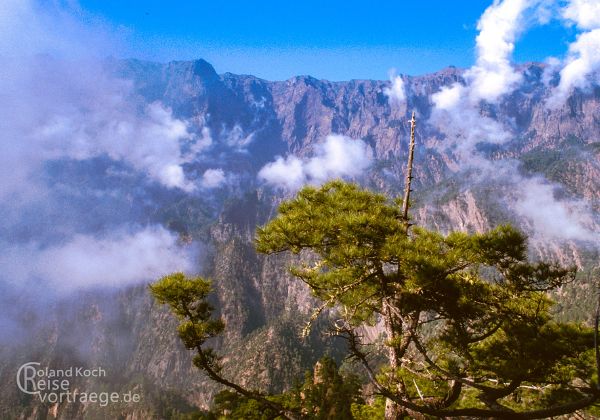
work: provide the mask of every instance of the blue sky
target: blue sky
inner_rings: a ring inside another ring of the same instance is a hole
[[[169,1],[79,0],[82,9],[113,27],[123,27],[127,37],[127,49],[122,54],[138,58],[162,61],[204,58],[213,64],[218,72],[246,73],[272,80],[282,80],[301,73],[332,80],[362,79],[386,79],[391,67],[402,73],[414,75],[433,72],[449,65],[467,67],[473,64],[477,19],[492,1],[472,0],[461,2],[437,1],[321,1],[286,2],[276,1]],[[516,62],[541,61],[550,55],[562,56],[575,35],[557,22],[528,31],[517,44],[514,56]]]

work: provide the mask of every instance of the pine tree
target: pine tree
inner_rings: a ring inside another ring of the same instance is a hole
[[[333,181],[319,188],[305,187],[296,197],[280,206],[278,216],[258,231],[257,250],[269,254],[287,252],[312,255],[317,264],[301,263],[291,268],[293,274],[308,285],[315,296],[324,303],[315,313],[327,307],[337,310],[341,319],[335,327],[338,334],[346,338],[353,356],[361,362],[378,392],[402,408],[396,415],[473,416],[508,418],[537,418],[571,412],[594,403],[600,397],[593,371],[593,333],[582,325],[555,322],[550,315],[552,303],[547,293],[574,279],[574,270],[546,262],[530,263],[527,259],[526,236],[506,224],[484,234],[452,233],[445,235],[419,227],[412,228],[409,235],[400,202],[392,202],[384,196],[341,181]],[[384,323],[388,361],[379,374],[371,362],[368,343],[363,342],[357,331],[365,324],[373,325],[380,320]]]
[[[294,199],[281,203],[278,216],[257,231],[257,251],[267,254],[287,252],[311,256],[315,264],[301,263],[290,268],[292,273],[307,285],[322,305],[315,310],[311,322],[327,307],[338,313],[339,319],[333,327],[334,333],[346,339],[350,353],[364,368],[376,392],[386,398],[385,419],[462,416],[529,419],[561,415],[595,404],[600,398],[597,372],[600,366],[596,332],[580,324],[556,322],[551,315],[552,302],[547,293],[573,280],[576,270],[545,262],[531,263],[527,260],[527,237],[507,224],[482,234],[455,232],[446,235],[419,227],[410,228],[409,211],[416,122],[413,112],[404,199],[393,201],[382,195],[342,181],[330,182],[319,188],[305,186]],[[243,405],[248,411],[263,407],[276,415],[287,418],[351,418],[345,387],[327,359],[321,368],[333,385],[305,383],[304,398],[300,404],[289,404],[254,391],[248,390],[222,377],[219,359],[205,342],[220,333],[224,327],[220,320],[211,319],[211,307],[206,301],[210,283],[203,279],[188,279],[180,273],[164,278],[150,288],[159,302],[168,304],[182,321],[178,331],[186,347],[197,351],[194,363],[214,380],[234,390],[252,403]],[[360,337],[361,326],[383,324],[387,361],[381,366],[374,366],[373,344]]]
[[[543,262],[527,262],[526,236],[510,226],[501,226],[487,233],[471,234],[456,232],[445,235],[416,226],[407,233],[399,202],[349,183],[335,181],[318,188],[305,186],[294,199],[281,204],[277,217],[257,231],[257,250],[269,254],[287,252],[312,255],[313,264],[301,263],[291,268],[293,274],[308,285],[314,295],[324,303],[315,313],[327,308],[337,311],[339,319],[333,327],[336,333],[347,340],[350,353],[365,369],[377,393],[394,402],[401,410],[396,416],[467,416],[509,418],[538,418],[568,413],[595,403],[600,397],[594,365],[594,336],[591,329],[579,324],[555,322],[551,315],[552,302],[547,293],[574,279],[574,270]],[[257,392],[248,390],[222,377],[220,358],[207,345],[206,341],[222,332],[223,324],[211,317],[211,309],[206,300],[210,288],[207,280],[175,274],[162,279],[150,288],[159,302],[166,303],[182,321],[179,333],[186,347],[198,352],[193,362],[211,378],[284,418],[312,417],[305,412]],[[361,326],[384,323],[387,363],[377,366],[373,363],[379,354],[359,334]]]

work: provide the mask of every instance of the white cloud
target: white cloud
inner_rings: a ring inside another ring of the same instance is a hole
[[[290,190],[296,190],[306,183],[306,175],[304,167],[304,162],[295,156],[291,155],[285,158],[278,156],[275,161],[267,164],[258,172],[258,178],[269,184],[278,186]]]
[[[575,23],[579,28],[589,30],[600,28],[600,3],[596,0],[571,0],[563,10],[562,13],[563,18]]]
[[[465,87],[459,83],[454,83],[451,87],[443,86],[440,91],[432,95],[432,100],[436,109],[443,110],[450,110],[455,108],[458,104],[461,98],[464,94]]]
[[[458,102],[457,96],[466,95],[470,103],[475,106],[482,100],[491,103],[497,103],[504,95],[508,94],[518,87],[522,81],[522,75],[512,66],[512,55],[514,51],[516,42],[521,34],[530,26],[548,23],[556,12],[556,6],[552,0],[496,0],[484,11],[477,24],[478,34],[476,38],[476,63],[463,74],[469,89],[457,89],[458,83],[452,90],[448,90],[439,97],[439,108],[448,108]]]
[[[547,102],[549,108],[557,108],[561,106],[575,88],[584,89],[588,88],[591,83],[590,76],[600,69],[600,3],[596,0],[571,0],[562,10],[562,18],[584,32],[577,35],[576,40],[569,45],[568,52],[560,72],[560,83],[553,91]],[[595,82],[600,82],[600,79],[596,78]]]
[[[275,161],[267,164],[258,172],[258,178],[269,184],[290,190],[296,190],[305,184],[320,184],[330,179],[340,177],[356,177],[363,173],[371,164],[371,158],[367,145],[361,140],[356,140],[340,135],[329,135],[322,144],[317,145],[313,158],[301,159],[292,155],[285,158],[277,157]]]
[[[405,86],[404,82],[401,76],[394,73],[393,71],[390,75],[391,86],[384,88],[384,93],[389,99],[391,103],[402,103],[406,101],[406,97]]]
[[[589,76],[594,72],[600,69],[600,29],[593,30],[578,35],[576,41],[569,45],[569,51],[564,66],[560,72],[560,82],[548,100],[549,107],[558,107],[563,104],[574,88],[586,89],[590,84]]]
[[[80,289],[99,287],[114,287],[149,282],[163,275],[176,271],[191,271],[194,266],[191,250],[182,247],[174,234],[159,226],[151,226],[132,232],[128,229],[117,230],[103,237],[84,235],[75,235],[65,243],[48,246],[32,243],[18,245],[2,244],[3,251],[0,255],[0,261],[3,268],[3,277],[16,286],[22,286],[30,282],[41,282],[50,286],[56,291],[65,292]]]
[[[462,166],[478,166],[484,164],[476,149],[477,143],[488,143],[501,144],[510,139],[510,135],[501,124],[489,117],[482,115],[480,111],[480,102],[496,103],[505,95],[514,91],[521,82],[522,76],[512,67],[511,60],[517,38],[529,25],[547,21],[552,10],[546,0],[496,0],[484,12],[478,21],[477,28],[479,32],[476,39],[476,48],[477,54],[476,63],[464,73],[465,84],[455,83],[451,86],[445,86],[431,97],[434,107],[430,121],[440,127],[446,135],[446,141],[440,147],[453,150],[456,158],[460,161]]]
[[[519,0],[495,0],[493,4],[487,8],[479,20],[477,27],[479,33],[476,39],[477,57],[476,64],[466,72],[465,77],[471,87],[470,94],[473,101],[485,100],[489,102],[496,102],[500,97],[513,89],[521,80],[520,74],[514,70],[510,60],[514,49],[514,44],[518,35],[523,29],[523,14],[525,10],[535,4],[535,1]]]
[[[481,100],[491,103],[496,103],[505,95],[513,91],[521,81],[521,75],[512,67],[511,60],[517,38],[527,25],[531,23],[531,19],[526,19],[525,12],[540,9],[543,3],[539,0],[495,0],[493,4],[486,9],[477,24],[478,34],[476,40],[477,59],[475,64],[464,73],[466,86],[456,82],[450,87],[442,87],[440,91],[432,95],[434,106],[432,121],[439,123],[453,144],[444,144],[460,150],[463,157],[473,156],[475,144],[481,142],[502,143],[508,138],[501,125],[489,118],[480,115],[479,104]],[[539,12],[536,16],[540,21],[547,14]]]
[[[545,61],[546,66],[544,68],[541,80],[545,86],[549,86],[553,78],[555,73],[563,66],[561,60],[555,57],[548,57]]]
[[[331,178],[346,176],[358,176],[370,165],[371,159],[368,154],[368,146],[361,140],[356,140],[340,135],[329,135],[324,143],[317,146],[315,156],[307,161],[305,166],[308,176],[313,180],[319,183],[323,182]]]
[[[529,178],[517,177],[515,184],[519,186],[516,190],[517,197],[512,205],[517,213],[532,223],[533,232],[535,236],[565,240],[575,240],[592,241],[597,244],[600,240],[600,233],[593,231],[593,223],[590,210],[582,201],[560,201],[555,198],[554,193],[556,186],[548,182],[540,176]]]
[[[204,173],[201,179],[201,186],[206,189],[210,189],[217,188],[223,186],[227,182],[227,178],[224,171],[219,168],[217,169],[207,169]]]
[[[465,97],[457,99],[453,98],[455,89],[440,92],[441,96],[433,96],[434,103],[447,106],[450,108],[435,107],[430,118],[430,122],[440,128],[446,136],[445,141],[438,146],[441,152],[451,151],[461,168],[480,167],[487,164],[485,158],[481,156],[477,149],[478,143],[497,144],[503,144],[512,137],[499,122],[489,117],[481,115],[478,109],[468,103]]]
[[[170,188],[178,187],[187,191],[191,191],[196,188],[190,183],[186,181],[184,173],[182,167],[178,165],[174,164],[168,164],[168,165],[160,167],[157,174],[155,175],[158,180],[164,185]]]

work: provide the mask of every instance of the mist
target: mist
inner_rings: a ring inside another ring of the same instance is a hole
[[[494,158],[482,151],[482,145],[502,146],[516,140],[518,133],[514,126],[502,124],[481,110],[485,107],[491,110],[523,84],[522,76],[512,63],[512,54],[519,37],[533,26],[546,24],[552,19],[559,19],[565,24],[581,24],[585,16],[585,24],[580,25],[583,30],[596,26],[596,19],[582,12],[598,13],[597,7],[584,0],[574,0],[562,7],[556,2],[529,0],[505,0],[494,2],[481,16],[477,26],[479,33],[476,39],[477,51],[476,63],[464,73],[464,82],[444,87],[431,97],[433,108],[429,122],[440,129],[446,138],[435,145],[440,152],[451,155],[453,171],[468,171],[478,175],[469,177],[472,184],[485,184],[492,180],[504,186],[511,199],[501,200],[524,224],[533,241],[574,240],[597,246],[600,241],[600,224],[589,204],[560,193],[564,188],[547,180],[540,174],[525,176],[518,161],[508,157]],[[588,31],[579,34],[575,42],[569,46],[565,60],[549,57],[547,71],[558,74],[560,80],[545,103],[552,108],[563,107],[573,89],[591,86],[587,77],[597,69],[596,58],[589,51],[598,50],[599,40],[592,40],[593,48],[585,43],[594,35]],[[550,75],[546,73],[545,78],[549,84]]]
[[[105,57],[122,50],[117,39],[122,29],[108,27],[73,4],[56,2],[42,10],[36,1],[10,0],[4,3],[0,26],[0,172],[0,190],[3,239],[1,243],[3,272],[0,276],[0,286],[16,289],[35,286],[40,291],[63,294],[88,288],[116,288],[145,283],[171,271],[197,271],[197,256],[178,241],[178,235],[148,219],[145,213],[160,206],[158,199],[161,190],[182,194],[191,193],[201,187],[187,177],[183,165],[192,160],[211,144],[210,131],[190,127],[189,123],[173,116],[172,110],[158,101],[149,103],[137,94],[131,81],[117,77]],[[211,173],[203,183],[211,187],[218,186],[219,180]]]

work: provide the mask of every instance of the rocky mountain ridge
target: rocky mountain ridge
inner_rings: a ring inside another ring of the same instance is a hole
[[[533,233],[535,225],[521,218],[506,202],[520,198],[503,178],[478,180],[477,168],[463,167],[452,151],[443,147],[448,135],[432,120],[432,95],[445,86],[463,82],[462,70],[452,67],[430,75],[403,78],[407,100],[393,105],[385,93],[388,81],[355,80],[336,83],[304,76],[274,83],[250,76],[216,73],[210,64],[202,60],[162,64],[128,60],[106,62],[108,70],[132,82],[143,103],[162,102],[199,135],[205,127],[210,130],[214,147],[196,161],[186,164],[186,174],[193,178],[208,168],[219,167],[231,175],[232,182],[221,190],[191,198],[182,193],[158,191],[153,197],[154,205],[146,211],[148,220],[156,220],[183,236],[203,243],[200,272],[213,279],[216,308],[227,324],[227,333],[216,345],[225,355],[230,375],[245,384],[276,392],[286,388],[326,351],[337,356],[341,346],[322,337],[318,329],[305,341],[297,333],[315,304],[306,287],[287,272],[291,256],[266,257],[255,253],[253,245],[254,229],[275,215],[277,204],[294,193],[265,186],[255,177],[259,169],[279,155],[311,156],[317,144],[333,133],[365,141],[375,161],[360,181],[366,186],[397,196],[402,189],[408,137],[408,114],[415,109],[418,119],[413,216],[417,223],[443,230],[483,231],[508,220]],[[104,418],[108,415],[123,418],[167,418],[173,414],[208,406],[216,388],[192,366],[190,356],[177,339],[172,315],[151,300],[144,285],[122,290],[92,291],[58,299],[44,314],[24,340],[3,348],[0,366],[0,416],[19,418]],[[519,66],[524,78],[523,86],[496,105],[481,104],[480,114],[500,122],[512,136],[509,142],[491,146],[481,139],[481,154],[492,162],[514,159],[523,178],[542,176],[556,187],[556,196],[584,205],[591,215],[587,225],[596,230],[600,217],[600,85],[586,92],[576,91],[561,109],[548,109],[543,102],[549,93],[544,65],[532,63]],[[112,376],[105,381],[77,383],[80,388],[137,390],[144,395],[142,404],[114,405],[104,409],[93,405],[43,404],[17,391],[14,380],[16,368],[30,359],[58,366],[74,364],[106,366]],[[532,254],[590,270],[597,265],[598,251],[589,241],[544,239],[532,243]],[[591,283],[580,282],[562,296],[563,312],[574,306],[591,307]],[[24,329],[31,324],[27,317],[39,316],[38,312],[24,310],[21,321]],[[586,318],[584,309],[571,317]],[[327,327],[327,319],[321,320],[321,330]]]

